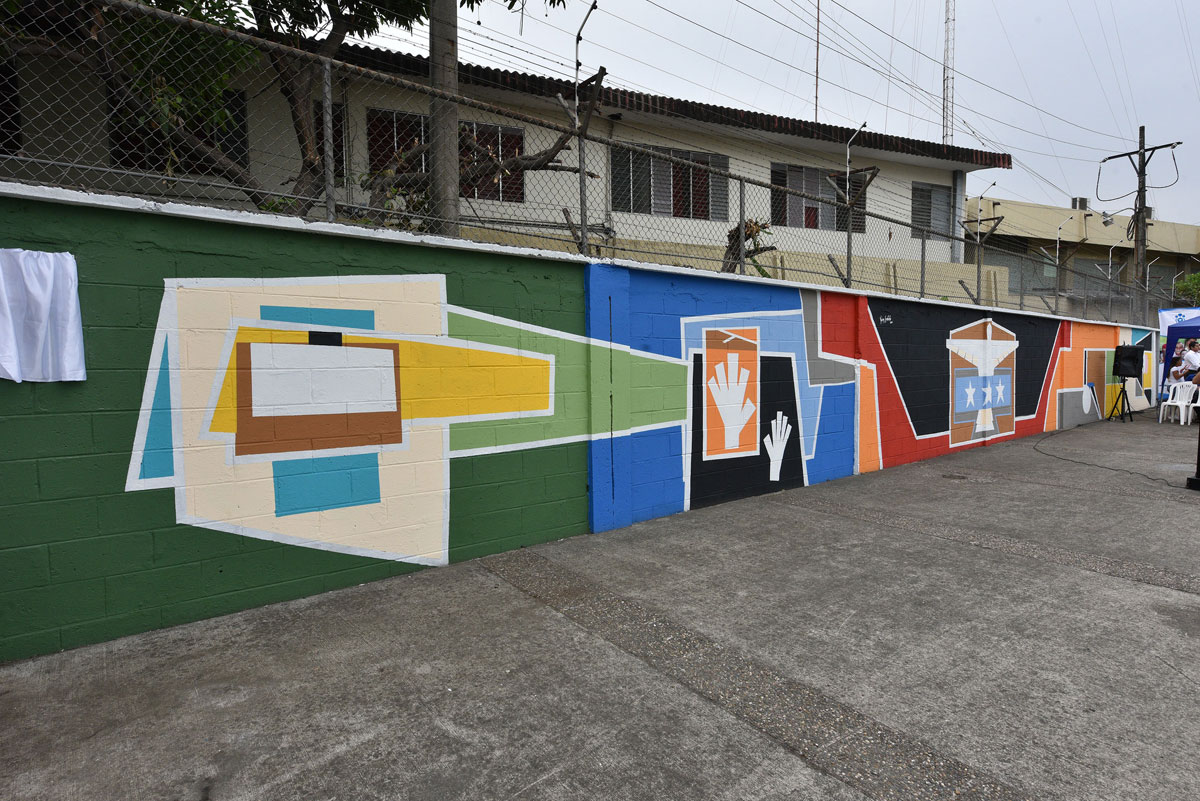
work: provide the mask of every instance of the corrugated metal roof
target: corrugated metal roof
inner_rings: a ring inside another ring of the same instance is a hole
[[[708,123],[769,132],[844,145],[854,133],[856,129],[793,118],[785,117],[621,89],[605,87],[602,91],[601,106],[607,113],[624,110],[688,119]],[[955,146],[864,130],[855,141],[860,147],[988,168],[1012,169],[1011,154]],[[551,98],[558,94],[571,99],[574,87],[571,81],[460,62],[460,83]],[[360,45],[343,45],[337,55],[338,59],[367,68],[401,75],[428,77],[428,61],[426,57]]]

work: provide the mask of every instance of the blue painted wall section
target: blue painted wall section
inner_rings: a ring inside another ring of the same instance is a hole
[[[162,358],[159,368],[139,474],[140,479],[162,478],[174,475],[173,433],[172,429],[168,357],[168,353],[164,343]]]
[[[815,375],[810,364],[817,343],[807,341],[819,329],[818,308],[804,309],[802,294],[794,288],[721,279],[715,276],[671,274],[596,264],[589,266],[586,277],[588,336],[630,347],[634,354],[641,352],[682,359],[705,353],[705,329],[756,328],[761,355],[790,360],[794,366],[796,419],[789,422],[802,449],[805,484],[853,474],[855,465],[855,397],[854,366],[839,365],[844,377],[832,380],[828,364]],[[688,471],[702,468],[690,445],[690,427],[703,424],[691,419],[689,425],[667,427],[593,443],[588,453],[592,492],[590,503],[592,531],[602,531],[639,521],[682,511],[690,506],[699,483],[684,481]],[[745,495],[778,488],[765,475],[746,486]],[[627,386],[609,387],[614,397],[631,389]]]
[[[317,326],[327,326],[337,328],[356,328],[374,330],[374,310],[364,310],[297,307],[262,305],[260,309],[260,318],[266,321],[287,322]]]
[[[821,411],[816,440],[815,452],[806,465],[809,485],[853,474],[855,463],[855,384],[846,384],[827,385],[822,388]]]
[[[683,426],[672,427],[639,432],[627,437],[632,444],[631,465],[631,522],[637,522],[684,511],[683,454]]]
[[[283,516],[339,508],[379,503],[381,499],[378,460],[378,453],[368,453],[272,462],[273,471],[276,515]]]

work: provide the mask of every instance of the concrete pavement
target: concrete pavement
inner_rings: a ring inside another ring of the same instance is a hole
[[[0,799],[198,799],[709,799],[1188,799],[1200,795],[1200,560],[1197,494],[1180,487],[1194,467],[1197,428],[1155,424],[1147,413],[1130,424],[1102,423],[713,508],[0,667]]]

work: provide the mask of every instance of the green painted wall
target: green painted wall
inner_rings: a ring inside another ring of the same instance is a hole
[[[286,545],[176,524],[172,490],[123,491],[163,285],[167,277],[263,277],[445,273],[449,303],[582,336],[585,329],[583,266],[504,255],[431,248],[22,200],[0,199],[0,247],[71,251],[78,261],[88,374],[87,382],[46,384],[0,382],[0,661],[30,656],[320,592],[414,570],[414,566]],[[587,443],[452,459],[451,463],[450,559],[455,561],[587,531]],[[559,375],[585,398],[565,398],[563,411],[587,423],[585,363]],[[648,413],[682,403],[658,396],[647,399]],[[454,433],[469,443],[476,432]]]

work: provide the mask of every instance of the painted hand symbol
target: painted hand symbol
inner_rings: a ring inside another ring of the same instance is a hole
[[[724,428],[724,444],[726,450],[737,448],[742,430],[753,414],[756,405],[745,397],[749,375],[749,369],[739,369],[739,357],[737,353],[730,353],[727,357],[727,362],[718,364],[715,369],[716,375],[708,380],[707,384],[715,402]]]
[[[788,417],[779,411],[771,424],[771,433],[763,439],[770,461],[770,481],[779,481],[783,457],[792,429]]]

